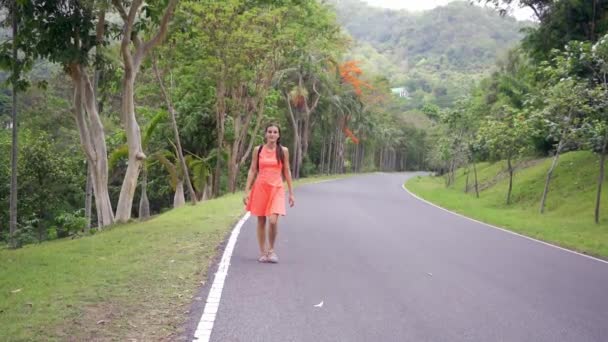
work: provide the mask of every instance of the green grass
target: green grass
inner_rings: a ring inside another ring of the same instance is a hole
[[[187,311],[192,301],[205,299],[192,297],[200,286],[212,261],[218,254],[218,247],[224,240],[236,221],[243,215],[242,192],[201,203],[196,206],[186,206],[155,217],[146,222],[114,226],[92,236],[70,240],[58,240],[37,245],[30,245],[18,250],[0,250],[0,341],[107,340],[169,340],[177,336],[188,315]],[[299,185],[338,177],[309,177],[294,183]]]
[[[465,180],[464,170],[459,170],[454,186],[446,189],[444,177],[416,177],[406,183],[406,187],[415,194],[438,205],[464,215],[529,236],[588,254],[608,259],[608,193],[603,192],[600,224],[594,224],[594,209],[599,161],[597,156],[589,152],[571,152],[561,156],[550,186],[545,214],[539,214],[539,206],[547,171],[552,159],[528,161],[526,167],[515,172],[511,206],[506,204],[506,197],[508,186],[508,175],[495,177],[506,170],[506,163],[478,163],[478,177],[481,184],[487,186],[480,194],[480,199],[475,198],[474,190],[464,194]],[[469,183],[473,185],[473,175],[471,170]]]

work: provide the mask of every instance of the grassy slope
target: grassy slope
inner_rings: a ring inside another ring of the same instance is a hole
[[[0,341],[63,340],[172,340],[187,317],[187,311],[196,289],[205,278],[209,266],[217,253],[217,248],[243,213],[242,194],[238,193],[199,204],[176,209],[145,222],[116,226],[90,237],[71,240],[61,240],[30,246],[17,250],[0,250]],[[297,184],[317,181],[321,178],[299,180]]]
[[[496,175],[505,170],[505,162],[491,164],[483,163],[478,165],[478,175],[480,183],[493,184],[481,192],[480,199],[476,199],[473,192],[464,194],[465,178],[463,170],[459,170],[455,186],[447,189],[443,178],[425,177],[414,178],[405,184],[408,189],[426,199],[446,208],[473,218],[542,240],[550,242],[585,253],[608,258],[608,195],[605,190],[602,197],[601,222],[597,226],[593,220],[593,215],[599,158],[589,152],[572,152],[562,156],[551,183],[545,215],[539,214],[539,205],[547,170],[551,163],[550,159],[541,160],[517,172],[514,177],[513,204],[508,207],[505,202],[509,178],[496,179]],[[473,183],[472,172],[470,182]]]

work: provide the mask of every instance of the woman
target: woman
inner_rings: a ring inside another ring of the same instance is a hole
[[[278,217],[286,215],[285,204],[285,193],[283,185],[283,177],[287,180],[289,192],[289,203],[292,208],[295,203],[295,198],[293,193],[289,162],[289,154],[288,149],[280,145],[280,130],[277,124],[269,124],[265,130],[265,143],[254,149],[248,175],[246,187],[246,196],[244,200],[247,209],[253,215],[258,216],[257,234],[260,250],[259,262],[265,262],[278,263],[278,257],[274,250],[274,246],[277,234]],[[267,217],[269,221],[268,250],[266,246],[266,227]],[[255,177],[252,189],[251,186]]]

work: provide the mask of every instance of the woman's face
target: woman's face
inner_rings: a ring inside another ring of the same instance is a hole
[[[267,142],[274,142],[276,143],[280,136],[280,135],[278,127],[275,126],[271,126],[266,129],[265,137]]]

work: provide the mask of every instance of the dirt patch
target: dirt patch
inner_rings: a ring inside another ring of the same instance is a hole
[[[78,316],[64,323],[57,328],[57,335],[62,340],[73,342],[86,340],[89,341],[105,341],[114,339],[118,336],[112,336],[110,327],[118,320],[122,319],[124,312],[119,304],[113,303],[98,303],[96,304],[87,306],[83,308]]]
[[[187,305],[179,304],[179,300],[172,304],[162,305],[152,298],[136,304],[100,303],[84,307],[78,317],[68,321],[57,329],[57,334],[60,340],[73,342],[80,341],[128,341],[132,342],[141,341],[176,341],[175,336],[179,335],[178,331],[188,316],[188,310]]]

